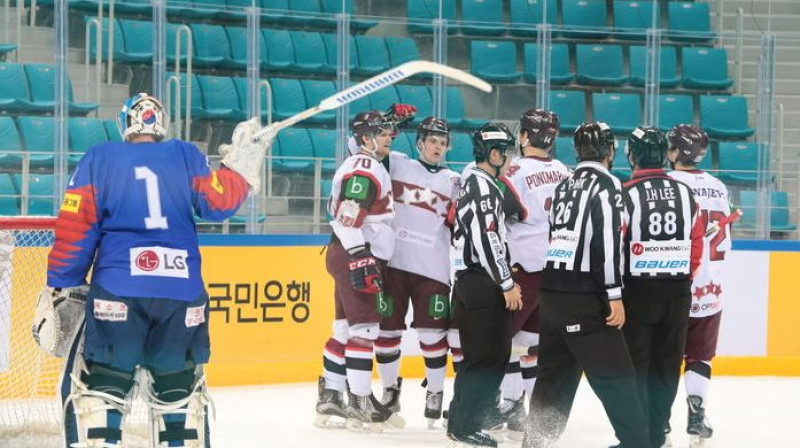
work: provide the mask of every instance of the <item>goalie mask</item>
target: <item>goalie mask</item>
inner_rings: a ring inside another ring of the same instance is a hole
[[[167,137],[168,129],[168,119],[167,114],[162,104],[156,98],[145,93],[140,93],[126,100],[117,118],[117,127],[124,141],[129,141],[133,135],[153,135],[156,141],[160,141]]]
[[[674,127],[668,132],[667,137],[670,151],[674,150],[677,151],[676,161],[684,165],[695,165],[699,163],[705,155],[709,143],[707,134],[703,130],[696,126],[689,124],[679,124]]]

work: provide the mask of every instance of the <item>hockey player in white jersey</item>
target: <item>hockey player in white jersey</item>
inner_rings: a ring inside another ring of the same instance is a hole
[[[319,426],[337,426],[338,420],[345,419],[348,429],[359,431],[379,431],[391,415],[372,393],[371,384],[374,342],[378,338],[381,316],[378,311],[383,285],[384,268],[394,251],[394,234],[391,224],[394,214],[391,180],[381,160],[389,154],[393,131],[393,127],[378,110],[356,114],[350,128],[360,151],[346,159],[334,174],[331,195],[328,206],[333,232],[326,256],[326,267],[335,284],[335,317],[332,336],[325,344],[323,357],[324,373],[319,382],[319,396],[316,408],[318,415],[315,424]],[[345,408],[343,395],[347,388],[349,405]]]
[[[707,399],[711,373],[711,362],[715,355],[722,311],[722,299],[725,289],[722,280],[726,254],[731,250],[731,238],[728,226],[719,225],[719,230],[704,236],[702,261],[692,281],[692,299],[685,351],[684,381],[687,393],[688,415],[687,431],[692,440],[692,446],[712,436],[713,430],[706,419],[704,407]],[[708,138],[705,132],[693,125],[683,124],[674,127],[668,134],[669,147],[668,156],[674,170],[668,175],[690,186],[701,209],[701,217],[707,230],[712,230],[718,223],[726,221],[731,209],[728,191],[722,182],[707,172],[697,169],[697,165],[706,154]]]
[[[490,415],[487,425],[490,429],[501,429],[506,422],[509,438],[522,440],[524,429],[525,411],[524,396],[531,396],[536,377],[536,351],[539,340],[539,285],[550,237],[549,212],[555,188],[562,180],[570,177],[571,171],[561,162],[552,158],[551,153],[559,132],[559,120],[555,113],[542,109],[529,109],[520,116],[519,138],[522,157],[513,162],[505,174],[499,178],[504,197],[509,250],[511,258],[513,280],[522,287],[523,309],[514,313],[512,351],[508,366],[501,387],[502,397],[496,413]]]
[[[424,415],[431,423],[441,417],[443,392],[448,346],[447,334],[449,321],[450,267],[449,263],[451,231],[446,221],[449,208],[458,190],[458,175],[441,164],[449,147],[450,139],[449,124],[443,119],[431,116],[424,119],[418,127],[416,143],[419,157],[415,160],[402,153],[394,151],[390,154],[388,164],[395,204],[395,218],[393,222],[396,247],[385,273],[385,292],[381,310],[382,316],[380,337],[376,343],[376,357],[384,391],[382,403],[395,413],[399,411],[400,378],[398,377],[401,339],[410,302],[413,308],[413,326],[417,332],[426,367],[426,404]]]

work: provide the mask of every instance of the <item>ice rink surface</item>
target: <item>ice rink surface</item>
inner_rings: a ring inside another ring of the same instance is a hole
[[[387,429],[381,434],[357,434],[341,429],[318,429],[312,425],[317,392],[316,384],[308,383],[255,387],[214,388],[211,392],[216,404],[217,418],[212,427],[212,439],[214,448],[279,448],[302,447],[312,448],[445,447],[448,443],[440,422],[434,430],[427,429],[427,421],[423,416],[424,390],[416,378],[404,381],[400,414],[408,421],[405,429]],[[800,448],[800,378],[719,377],[713,379],[707,414],[715,432],[714,437],[704,444],[704,448]],[[605,448],[616,441],[601,405],[584,380],[581,385],[565,435],[556,446],[560,448]],[[671,438],[675,448],[688,447],[689,439],[685,434],[686,410],[684,391],[681,384],[671,420],[673,431]],[[445,391],[445,404],[449,403],[453,380],[448,380]],[[508,441],[499,446],[512,447],[519,445]],[[373,383],[373,390],[380,395],[379,383]]]

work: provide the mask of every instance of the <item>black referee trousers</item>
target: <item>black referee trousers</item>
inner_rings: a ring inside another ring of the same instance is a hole
[[[623,331],[636,372],[639,393],[649,425],[651,447],[661,447],[665,440],[664,432],[677,391],[680,377],[691,302],[691,281],[687,279],[650,279],[626,278],[623,299],[626,311],[626,322]]]
[[[555,443],[564,431],[581,377],[584,372],[591,387],[602,403],[622,448],[649,448],[647,428],[637,391],[635,374],[622,331],[606,325],[605,320],[609,312],[607,301],[596,293],[557,292],[542,290],[540,294],[540,308],[541,330],[538,357],[540,372],[534,388],[525,436],[522,446],[526,448],[541,448],[548,447]]]
[[[448,431],[455,434],[464,435],[480,431],[488,411],[496,406],[499,387],[504,376],[510,354],[513,327],[512,320],[512,313],[505,308],[505,302],[502,292],[490,276],[481,270],[470,269],[460,274],[455,283],[454,288],[456,300],[456,316],[464,359],[460,365],[454,383],[454,396],[450,405],[448,420]]]

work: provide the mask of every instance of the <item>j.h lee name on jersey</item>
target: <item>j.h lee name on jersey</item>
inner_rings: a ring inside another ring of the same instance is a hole
[[[670,186],[662,188],[654,189],[645,189],[647,201],[668,200],[675,200],[676,196],[675,189]]]
[[[131,276],[149,276],[182,278],[189,279],[189,271],[187,263],[187,258],[188,254],[186,250],[160,247],[161,246],[154,246],[150,247],[136,247],[130,249],[130,264]]]

